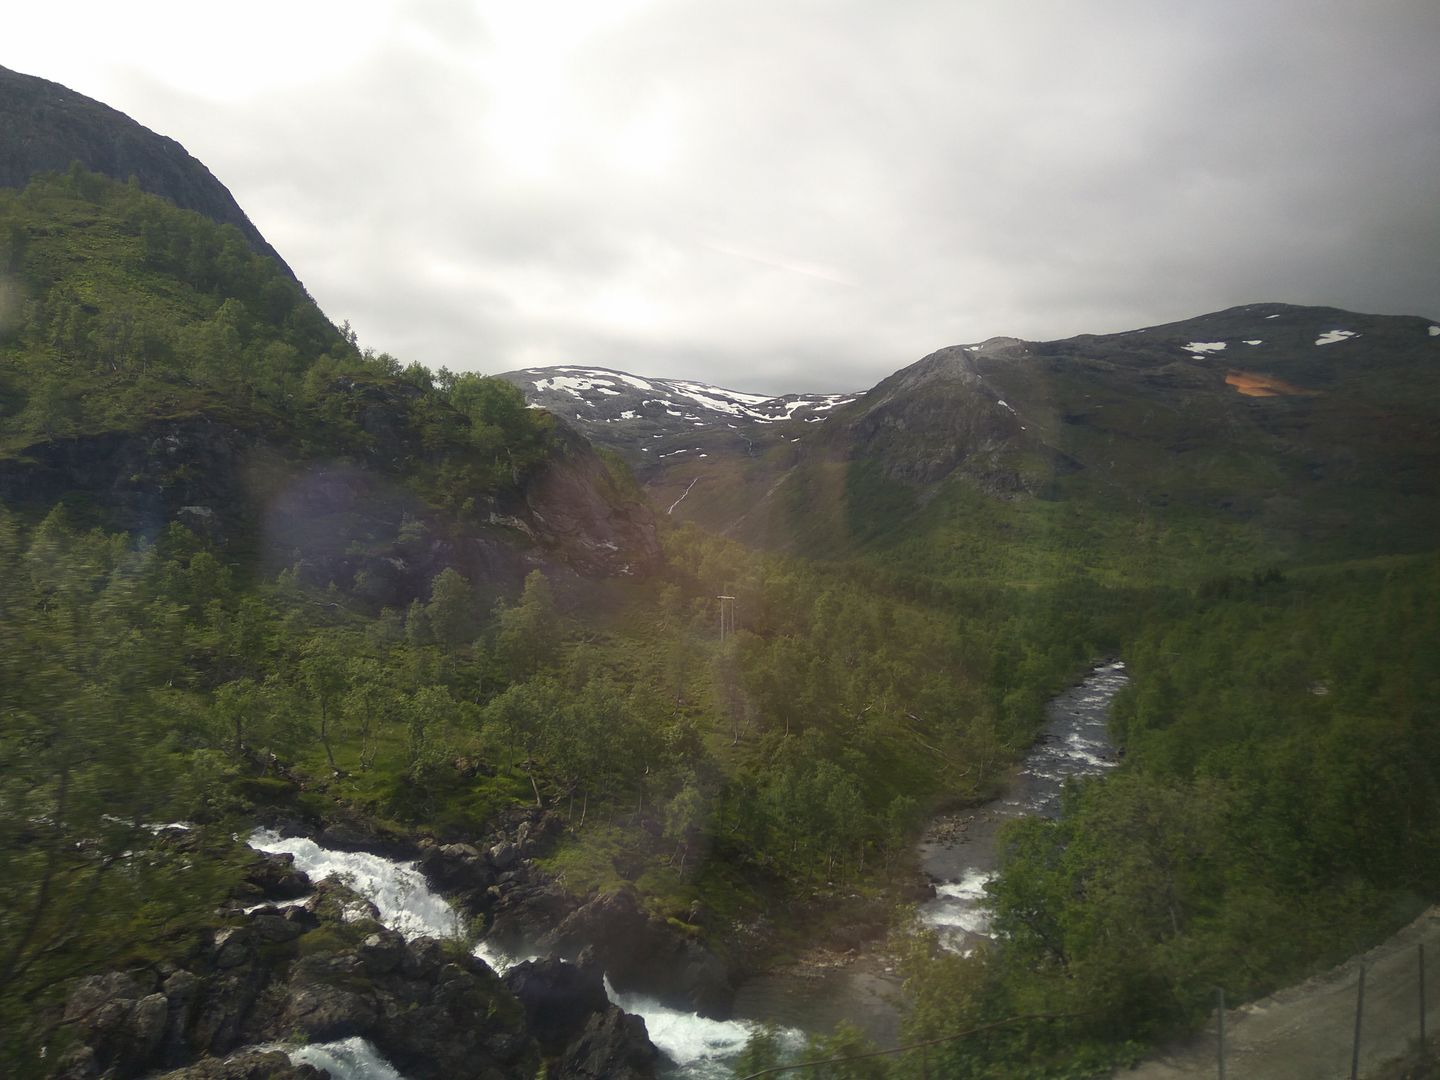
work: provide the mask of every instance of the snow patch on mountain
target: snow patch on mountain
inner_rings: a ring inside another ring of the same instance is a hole
[[[1203,359],[1205,353],[1224,351],[1228,344],[1224,341],[1214,342],[1206,342],[1192,341],[1181,347],[1198,359]]]
[[[592,419],[610,423],[621,421],[658,420],[661,413],[697,426],[736,420],[764,424],[791,419],[802,413],[807,420],[854,400],[859,395],[786,395],[775,397],[737,391],[687,380],[647,379],[608,369],[574,366],[531,368],[503,376],[545,404],[557,405],[556,394],[577,399],[591,409],[604,405],[602,413]],[[576,415],[585,423],[593,418]]]

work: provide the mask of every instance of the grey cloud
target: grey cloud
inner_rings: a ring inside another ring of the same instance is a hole
[[[315,84],[216,107],[133,73],[120,106],[183,142],[220,176],[333,317],[350,319],[365,343],[432,365],[493,371],[540,362],[594,363],[769,392],[861,388],[936,347],[1001,334],[1045,338],[1129,329],[1249,301],[1274,300],[1440,315],[1440,143],[1433,135],[1440,104],[1440,9],[1430,0],[1173,3],[1135,0],[952,3],[945,0],[637,4],[625,18],[600,27],[559,72],[537,55],[536,94],[554,94],[556,112],[536,114],[533,129],[555,152],[551,169],[517,173],[490,135],[502,102],[487,81],[504,39],[460,0],[418,0],[396,6],[372,50]],[[674,135],[670,159],[642,138],[649,121]],[[642,124],[638,161],[620,152]]]

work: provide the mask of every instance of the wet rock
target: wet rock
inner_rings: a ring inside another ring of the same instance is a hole
[[[934,898],[937,894],[934,883],[927,879],[917,878],[905,882],[900,888],[900,900],[905,903],[915,904],[924,902]]]
[[[153,993],[142,998],[134,1005],[129,1021],[129,1026],[135,1040],[136,1055],[139,1061],[149,1061],[160,1047],[167,1030],[169,1002],[163,993]]]
[[[278,1051],[253,1051],[237,1054],[225,1059],[206,1059],[185,1067],[158,1076],[153,1080],[321,1080],[327,1074],[308,1064],[293,1065],[285,1053]]]
[[[405,943],[400,934],[387,929],[383,929],[365,938],[359,947],[357,952],[367,972],[373,975],[382,975],[392,971],[400,965],[405,955]]]
[[[591,1016],[604,1011],[609,1005],[599,968],[579,965],[551,958],[523,962],[510,968],[503,977],[504,985],[523,1005],[530,1031],[548,1054],[557,1054],[582,1033]]]
[[[187,1033],[193,1017],[199,989],[199,981],[193,973],[183,969],[172,972],[165,980],[162,989],[168,1003],[168,1024],[161,1048],[161,1062],[165,1065],[177,1065],[189,1058]]]
[[[259,992],[258,980],[245,977],[241,972],[207,977],[196,1007],[187,1042],[190,1048],[197,1053],[223,1054],[240,1044],[240,1030]]]
[[[503,1078],[536,1075],[539,1063],[537,1047],[526,1031],[524,1010],[504,990],[498,979],[481,961],[464,954],[447,958],[436,942],[423,959],[414,963],[404,962],[392,972],[374,981],[381,1012],[369,1037],[392,1064],[411,1080],[449,1080],[461,1077]]]
[[[649,918],[640,908],[634,892],[627,888],[597,897],[575,910],[539,940],[539,950],[564,957],[574,957],[589,944],[617,990],[642,990],[673,1006],[720,1018],[727,1017],[734,991],[726,967],[715,955],[662,921]]]
[[[263,909],[252,914],[251,923],[255,937],[261,942],[276,943],[294,940],[312,928],[313,923],[308,925],[304,917],[296,917],[289,914],[292,909],[288,909],[284,912]],[[302,916],[308,916],[312,921],[314,916],[307,912],[302,912]]]
[[[306,895],[313,889],[308,875],[294,868],[294,855],[287,853],[257,853],[257,859],[246,871],[243,886],[243,894],[259,900],[282,900],[297,899]]]
[[[253,936],[247,928],[232,926],[223,928],[215,933],[212,945],[213,956],[215,965],[222,970],[239,966],[250,958]]]
[[[282,1021],[285,1030],[299,1032],[313,1041],[329,1041],[366,1033],[374,1027],[379,1011],[374,992],[359,957],[353,954],[333,954],[304,957],[294,965],[289,981],[287,1002]]]
[[[661,1056],[649,1038],[644,1020],[611,1005],[604,1012],[591,1015],[581,1035],[566,1048],[557,1070],[560,1076],[577,1080],[653,1080]]]
[[[333,879],[328,879],[317,884],[314,895],[305,902],[304,909],[320,920],[328,920],[351,923],[366,919],[379,921],[379,909],[371,902]]]
[[[547,880],[534,883],[511,882],[506,888],[492,887],[493,913],[489,936],[502,951],[514,953],[539,940],[577,908],[577,901],[559,885]]]
[[[472,844],[448,844],[423,850],[417,867],[434,889],[459,895],[463,906],[473,913],[476,909],[477,898],[470,894],[482,894],[495,880],[495,874],[485,854]]]

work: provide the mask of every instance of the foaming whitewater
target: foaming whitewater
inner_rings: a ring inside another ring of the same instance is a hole
[[[732,1077],[730,1064],[743,1049],[750,1037],[762,1028],[754,1021],[736,1020],[719,1021],[672,1008],[644,995],[616,993],[606,977],[605,988],[609,999],[625,1011],[640,1016],[645,1022],[650,1040],[676,1064],[676,1069],[670,1076],[708,1080]],[[781,1045],[787,1049],[797,1049],[804,1044],[803,1034],[790,1028],[780,1031]]]
[[[933,835],[921,844],[922,864],[936,883],[936,896],[920,908],[921,919],[939,932],[942,945],[957,952],[970,952],[979,941],[990,938],[990,917],[985,886],[996,875],[996,833],[1006,821],[1030,815],[1058,816],[1065,780],[1099,775],[1118,764],[1108,732],[1109,706],[1115,695],[1129,682],[1122,661],[1099,665],[1078,685],[1052,699],[1047,708],[1048,721],[1006,795],[974,811],[948,818],[945,838]]]
[[[344,852],[324,848],[306,837],[284,837],[272,830],[260,828],[249,837],[248,845],[262,852],[292,854],[296,867],[317,881],[333,876],[345,882],[350,888],[376,905],[382,924],[411,939],[425,936],[450,937],[458,935],[462,923],[450,903],[432,891],[414,865],[363,852]],[[704,1080],[731,1076],[729,1064],[761,1025],[746,1021],[716,1021],[678,1010],[641,995],[615,993],[606,979],[605,987],[612,1002],[644,1019],[651,1039],[677,1066],[671,1076]],[[366,1040],[354,1038],[288,1050],[294,1062],[304,1061],[330,1071],[339,1080],[404,1080]],[[472,952],[498,973],[535,956],[519,957],[503,953],[488,942],[480,941]],[[783,1031],[784,1044],[798,1047],[804,1039],[797,1031]]]
[[[294,1065],[307,1064],[328,1071],[333,1080],[404,1080],[403,1076],[384,1059],[368,1041],[358,1036],[330,1043],[313,1044],[285,1051]]]
[[[271,829],[256,829],[248,841],[250,847],[266,853],[287,853],[294,856],[295,866],[316,881],[333,876],[376,905],[382,924],[410,939],[427,936],[445,938],[458,936],[462,928],[459,915],[447,901],[430,890],[422,874],[410,863],[402,863],[366,852],[344,852],[324,848],[308,838],[282,836]]]
[[[333,876],[376,905],[382,924],[410,939],[422,937],[454,937],[460,933],[461,921],[451,904],[433,892],[412,863],[403,863],[370,853],[327,850],[306,837],[284,837],[272,830],[261,828],[252,833],[247,843],[254,849],[271,854],[288,853],[294,857],[294,864],[315,882]],[[367,1040],[355,1037],[335,1042],[284,1049],[294,1064],[307,1063],[328,1071],[335,1080],[405,1080]],[[303,901],[284,902],[273,906],[289,906]]]

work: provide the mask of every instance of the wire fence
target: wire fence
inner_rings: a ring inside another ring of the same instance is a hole
[[[1044,1013],[1018,1015],[937,1038],[909,1043],[891,1048],[772,1066],[748,1074],[738,1080],[752,1080],[874,1058],[894,1056],[918,1052],[921,1080],[929,1080],[930,1070],[927,1049],[1024,1023],[1076,1019],[1094,1013]],[[1366,963],[1362,961],[1359,966],[1356,988],[1353,1034],[1348,1074],[1351,1080],[1359,1080],[1365,1032]],[[1215,1074],[1220,1080],[1226,1080],[1228,1062],[1233,1048],[1227,1044],[1226,1007],[1223,989],[1216,989]],[[1423,1047],[1427,1045],[1427,1010],[1425,944],[1421,942],[1416,945],[1416,981],[1418,1013],[1418,1043]]]

